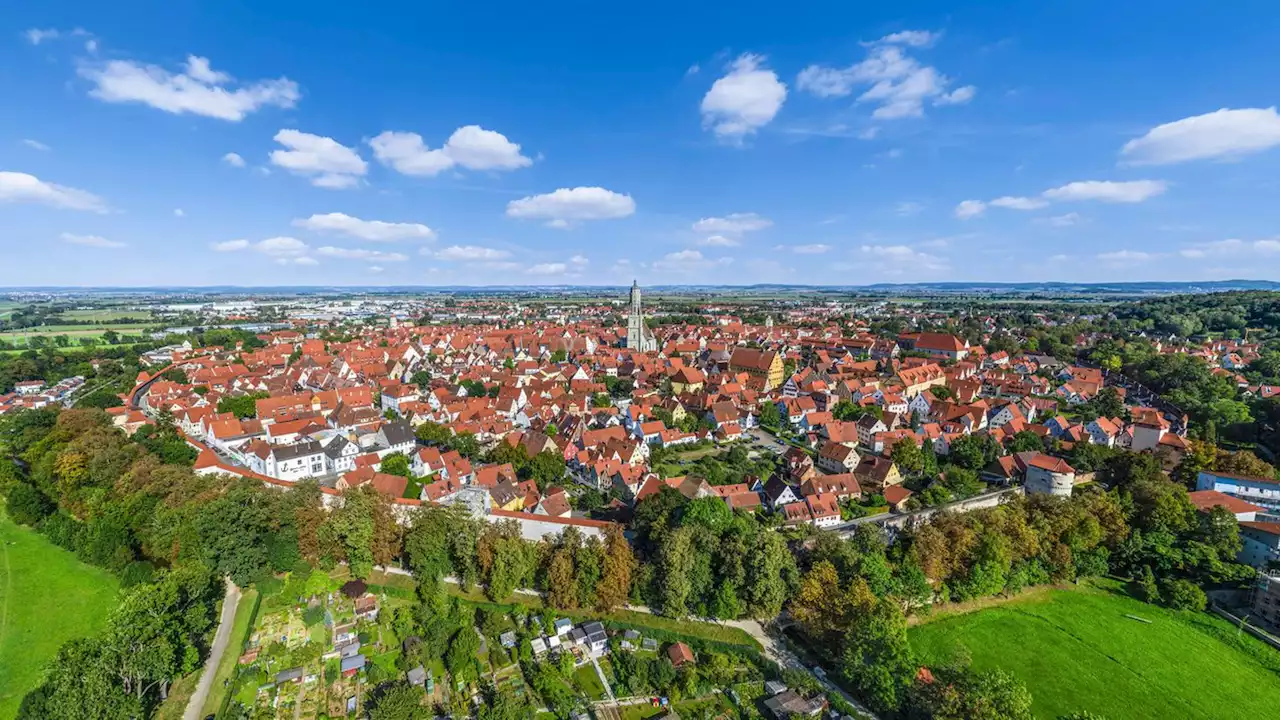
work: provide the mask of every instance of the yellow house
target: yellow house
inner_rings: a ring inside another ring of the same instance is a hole
[[[671,387],[673,394],[680,395],[686,393],[696,393],[703,389],[705,382],[705,376],[699,369],[688,367],[681,367],[671,377]]]
[[[729,361],[729,368],[731,372],[745,372],[753,376],[765,378],[765,390],[780,387],[784,381],[784,363],[779,353],[746,347],[735,347]]]

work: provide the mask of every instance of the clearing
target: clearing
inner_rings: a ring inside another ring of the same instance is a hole
[[[1139,602],[1114,588],[1086,586],[1069,589],[1055,589],[1011,600],[1003,605],[967,612],[941,614],[909,630],[910,640],[925,664],[943,664],[960,653],[969,654],[976,669],[999,667],[1020,678],[1032,692],[1036,717],[1053,718],[1075,711],[1088,710],[1113,720],[1144,719],[1270,717],[1280,703],[1280,654],[1216,617],[1203,613],[1180,613]],[[1149,625],[1125,616],[1133,615],[1152,621]]]
[[[54,545],[41,535],[27,528],[18,526],[0,510],[0,718],[14,718],[24,695],[38,684],[44,668],[65,641],[92,635],[101,629],[108,614],[117,604],[118,580],[108,572],[82,563],[73,554]]]

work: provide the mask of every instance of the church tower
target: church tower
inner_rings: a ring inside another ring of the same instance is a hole
[[[656,339],[645,323],[642,306],[641,293],[637,282],[633,280],[633,285],[630,291],[626,346],[630,349],[640,352],[650,352],[658,350]]]

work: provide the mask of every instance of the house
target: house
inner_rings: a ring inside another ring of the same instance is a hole
[[[861,488],[866,492],[884,494],[884,489],[901,483],[903,478],[895,463],[891,459],[873,454],[863,457],[853,473]]]
[[[690,648],[685,644],[681,642],[676,642],[667,647],[667,652],[668,658],[673,666],[678,668],[684,665],[694,663],[694,657]]]
[[[739,346],[733,349],[729,359],[729,372],[734,373],[744,372],[754,377],[763,379],[763,389],[767,390],[780,387],[783,383],[785,370],[781,356],[775,352]]]
[[[764,700],[765,709],[776,720],[791,720],[797,717],[818,717],[826,707],[826,701],[820,698],[804,698],[793,690],[789,689]]]
[[[1201,471],[1197,478],[1196,490],[1214,490],[1256,505],[1270,512],[1280,511],[1280,482],[1274,478],[1254,477],[1206,471]]]
[[[817,494],[804,497],[808,505],[813,525],[819,528],[825,528],[840,524],[842,520],[839,500],[834,494]]]
[[[1237,556],[1238,561],[1260,570],[1267,569],[1274,563],[1280,563],[1280,522],[1269,522],[1247,521],[1239,523],[1239,530],[1242,547]]]
[[[608,637],[606,632],[602,623],[597,621],[593,621],[584,624],[582,628],[585,634],[585,647],[592,656],[598,657],[607,652]]]
[[[1025,460],[1025,489],[1028,494],[1045,494],[1057,496],[1070,496],[1075,482],[1076,471],[1062,459],[1037,452],[1019,453],[1018,457],[1029,455]]]
[[[1233,514],[1238,521],[1254,521],[1258,512],[1264,512],[1263,508],[1248,502],[1215,490],[1199,490],[1188,493],[1187,497],[1196,508],[1203,512],[1207,512],[1214,507],[1223,507]]]
[[[889,427],[879,418],[874,415],[868,414],[863,416],[856,421],[858,441],[863,447],[871,447],[876,434],[888,431]]]
[[[912,491],[900,485],[895,485],[884,488],[881,494],[893,512],[902,512],[905,510],[906,502],[912,495]]]
[[[326,455],[319,442],[312,440],[285,446],[261,446],[265,448],[265,457],[261,457],[261,473],[280,480],[294,482],[310,477],[319,477],[326,473]]]
[[[341,659],[340,665],[341,677],[348,678],[355,676],[365,667],[366,661],[364,654],[359,654],[354,656]]]
[[[411,456],[416,445],[416,437],[412,427],[406,422],[402,420],[384,423],[377,432],[375,443],[379,447],[378,454],[382,457],[397,452],[403,454],[407,457]]]
[[[766,500],[769,506],[776,510],[782,506],[797,503],[801,499],[796,487],[785,482],[781,476],[775,474],[764,484],[763,491]]]
[[[964,359],[970,352],[969,342],[960,339],[953,335],[941,333],[920,333],[912,335],[904,335],[899,338],[899,344],[904,344],[911,350],[924,353],[931,356],[958,361]]]
[[[816,465],[820,469],[831,474],[851,473],[859,463],[860,457],[855,449],[848,446],[828,441],[823,443],[819,449]]]

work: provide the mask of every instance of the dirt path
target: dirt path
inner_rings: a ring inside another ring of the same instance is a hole
[[[216,676],[218,667],[229,642],[234,621],[241,594],[241,590],[228,579],[219,623],[212,646],[197,687],[189,701],[183,716],[183,720],[200,720],[202,711]]]

